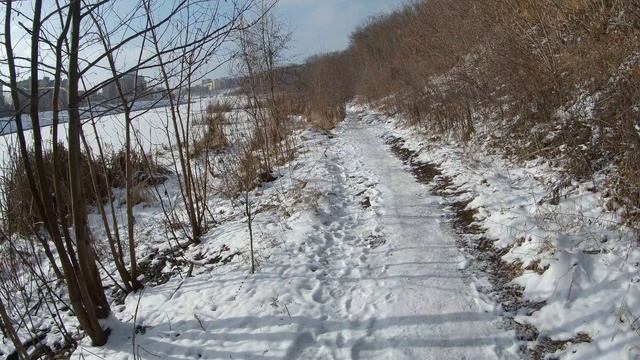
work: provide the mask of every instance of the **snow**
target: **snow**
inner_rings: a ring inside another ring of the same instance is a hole
[[[473,296],[468,275],[458,268],[465,259],[455,245],[455,235],[446,222],[440,201],[410,175],[401,161],[391,154],[376,130],[360,121],[356,112],[352,114],[330,137],[313,131],[303,131],[298,158],[282,169],[278,180],[259,189],[252,195],[253,208],[266,210],[257,212],[253,225],[257,229],[257,274],[249,274],[247,261],[248,233],[243,216],[233,216],[209,232],[202,244],[186,252],[214,253],[224,245],[243,254],[226,266],[196,267],[191,278],[176,277],[164,284],[130,295],[109,321],[114,330],[105,348],[91,348],[85,344],[75,351],[74,358],[131,359],[134,353],[141,358],[202,359],[371,359],[514,358],[515,341],[512,331],[506,330],[498,314],[480,309]],[[225,209],[230,215],[239,210]],[[139,329],[133,341],[133,328]]]
[[[112,304],[113,315],[104,324],[112,329],[107,345],[93,348],[85,338],[71,357],[75,359],[509,359],[522,357],[521,346],[535,344],[517,339],[506,318],[532,326],[553,340],[568,340],[581,333],[588,334],[592,342],[569,344],[552,356],[567,359],[640,359],[639,335],[640,297],[638,269],[640,257],[632,232],[620,225],[618,214],[606,210],[599,178],[583,183],[569,181],[542,159],[519,164],[490,153],[483,143],[460,144],[404,127],[401,118],[388,117],[366,106],[351,105],[345,121],[329,134],[306,129],[296,130],[297,157],[276,170],[277,179],[256,189],[250,195],[256,251],[257,273],[249,274],[249,234],[243,205],[238,199],[228,200],[216,189],[219,179],[214,180],[208,201],[213,218],[201,244],[177,253],[175,262],[166,262],[159,256],[175,248],[177,239],[171,236],[159,201],[181,212],[176,174],[163,184],[154,200],[135,206],[137,250],[140,259],[160,266],[168,281],[127,296],[122,304]],[[512,282],[522,286],[524,298],[545,303],[532,312],[509,313],[494,292],[489,276],[481,270],[476,255],[460,247],[463,242],[474,244],[482,237],[490,238],[497,249],[504,249],[503,261],[547,270],[523,270]],[[456,189],[447,198],[433,193],[432,185],[418,183],[402,160],[395,157],[383,140],[391,136],[404,139],[404,146],[416,152],[416,159],[436,164]],[[141,117],[136,126],[149,148],[163,149],[167,116],[164,109],[155,109]],[[484,234],[458,234],[451,223],[451,201],[468,200],[467,209],[477,209],[474,219]],[[115,116],[99,120],[101,133],[115,149],[122,143],[121,119]],[[101,255],[106,247],[97,212],[89,217]],[[238,112],[232,116],[238,140],[249,126]],[[65,312],[64,319],[74,329],[73,317]],[[0,345],[0,351],[10,352],[9,343]],[[116,209],[121,219],[124,214],[120,203]]]
[[[502,258],[506,263],[521,262],[524,269],[539,260],[538,269],[548,268],[541,273],[527,269],[512,281],[522,286],[525,300],[545,302],[541,308],[529,315],[517,313],[514,319],[520,323],[534,325],[543,335],[555,340],[568,340],[582,333],[589,335],[592,341],[576,344],[571,343],[554,355],[568,359],[640,359],[640,300],[639,278],[640,251],[637,247],[637,232],[625,226],[617,213],[607,210],[602,176],[596,174],[593,179],[582,183],[571,181],[567,182],[560,169],[551,169],[543,158],[519,164],[491,153],[483,142],[483,136],[477,136],[475,143],[464,144],[420,133],[414,129],[403,127],[403,118],[389,118],[367,107],[360,107],[363,117],[372,123],[384,123],[382,132],[405,140],[405,146],[419,153],[418,159],[438,165],[444,176],[450,177],[457,192],[462,194],[452,199],[463,200],[473,199],[466,208],[479,210],[474,220],[485,232],[480,235],[465,235],[471,244],[483,237],[491,238],[496,248],[508,250]],[[479,302],[490,309],[492,303],[500,307],[495,296],[491,294],[491,286],[483,272],[477,272],[472,286]],[[556,205],[550,200],[555,193],[558,198]],[[472,266],[475,260],[472,253],[469,261]],[[467,267],[470,263],[463,263],[460,267]]]
[[[168,135],[173,136],[173,128],[170,124],[169,108],[157,103],[155,107],[132,111],[131,113],[135,144],[144,148],[147,153],[152,154],[169,146]],[[83,131],[87,139],[88,144],[94,152],[98,152],[96,137],[100,138],[103,146],[114,151],[118,151],[124,146],[125,136],[125,119],[123,113],[115,113],[94,118],[96,132],[92,126],[92,122],[90,118],[83,119]],[[18,140],[16,132],[9,133],[0,135],[0,164],[4,165],[9,160],[10,150],[17,148]],[[206,107],[209,101],[220,101],[227,100],[231,102],[236,102],[238,98],[219,95],[214,97],[197,99],[191,104],[191,112],[195,119],[201,115],[201,111]],[[51,145],[53,128],[50,123],[51,112],[43,112],[43,125],[41,129],[44,147]],[[58,141],[66,144],[67,123],[65,117],[58,126]],[[32,143],[32,132],[29,118],[26,114],[23,119],[27,144]],[[178,107],[181,113],[186,114],[187,105],[183,104]],[[9,118],[0,118],[0,123],[9,122]],[[143,107],[144,104],[139,104],[136,108]]]

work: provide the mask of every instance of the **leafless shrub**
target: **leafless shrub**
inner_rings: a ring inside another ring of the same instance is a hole
[[[217,172],[220,176],[222,180],[221,192],[229,199],[235,199],[244,192],[252,191],[256,186],[260,184],[260,173],[261,167],[259,158],[255,152],[250,147],[239,145],[236,151],[225,156],[223,161],[219,161],[216,166]]]
[[[296,103],[288,98],[289,93],[285,91],[288,75],[287,68],[279,68],[285,60],[284,54],[290,40],[291,34],[271,10],[276,2],[271,0],[260,0],[255,17],[245,29],[240,32],[236,40],[239,50],[233,69],[236,76],[242,79],[240,93],[246,104],[244,111],[250,120],[253,128],[249,145],[250,149],[259,151],[260,173],[271,174],[275,167],[285,162],[292,147],[290,134],[292,129],[289,116]]]
[[[551,159],[573,177],[584,180],[592,178],[594,173],[606,172],[609,178],[607,186],[625,203],[627,218],[637,222],[639,210],[638,155],[640,147],[637,125],[640,81],[639,62],[640,8],[637,1],[602,1],[580,0],[561,2],[546,0],[456,1],[435,0],[415,2],[391,14],[372,18],[352,34],[350,47],[344,52],[311,59],[302,66],[304,97],[308,118],[326,130],[343,117],[340,105],[357,94],[366,100],[383,102],[390,111],[403,113],[407,123],[430,133],[452,135],[463,141],[471,140],[480,125],[490,143],[507,155],[521,160],[542,157]],[[356,87],[344,93],[344,98],[331,92],[343,93],[341,78],[346,78]],[[348,66],[348,74],[333,61],[338,58]]]
[[[7,162],[3,179],[0,186],[6,197],[7,210],[5,222],[9,232],[25,235],[32,235],[43,221],[35,210],[33,197],[29,188],[23,163],[14,157]],[[125,173],[124,150],[108,153],[104,159],[93,159],[85,155],[81,156],[81,164],[83,177],[82,190],[87,198],[88,204],[96,205],[98,199],[104,200],[109,198],[111,188],[125,188]],[[131,161],[131,166],[135,173],[134,180],[138,193],[137,197],[139,201],[152,199],[142,195],[146,187],[165,180],[170,170],[158,165],[154,165],[149,169],[141,154],[137,152],[132,152]],[[66,167],[54,167],[52,148],[43,152],[43,162],[45,170],[51,176],[55,175],[60,183],[62,192],[56,194],[55,200],[62,212],[61,216],[67,217],[70,213],[69,175]],[[67,162],[68,152],[65,146],[59,143],[57,147],[57,155],[60,162]],[[97,172],[97,188],[95,188],[90,177],[90,166]],[[33,151],[29,155],[33,160]]]
[[[218,100],[214,102],[213,101],[208,104],[206,108],[206,115],[221,114],[231,112],[233,109],[233,104],[227,101],[222,100]]]
[[[224,127],[227,121],[223,113],[232,108],[231,105],[227,103],[222,104],[218,102],[208,104],[205,112],[202,116],[201,124],[204,128],[202,135],[195,139],[191,147],[191,157],[197,157],[201,156],[209,151],[214,152],[219,152],[225,149],[230,144],[224,131]]]
[[[354,81],[352,65],[353,60],[348,53],[335,53],[331,54],[319,55],[308,60],[304,67],[302,77],[304,101],[306,105],[305,114],[312,125],[322,130],[330,130],[340,121],[344,119],[346,112],[346,104],[354,97]]]
[[[41,224],[42,220],[35,210],[34,200],[26,178],[26,172],[23,163],[15,157],[9,164],[9,168],[5,169],[5,177],[2,190],[7,194],[7,204],[10,204],[6,219],[9,231],[21,234],[31,234],[34,229],[34,224]],[[56,195],[55,201],[63,212],[62,216],[68,216],[71,208],[69,189],[69,174],[64,167],[54,167],[52,150],[46,150],[43,155],[43,163],[46,173],[50,176],[55,175],[63,185],[61,189],[65,191]],[[89,160],[83,156],[81,164],[85,178],[82,182],[83,186],[82,192],[88,197],[89,201],[95,203],[96,197],[89,175]],[[68,157],[67,149],[63,145],[57,144],[59,160],[66,162]],[[106,189],[107,183],[102,180],[99,184],[99,195],[104,197],[107,193]],[[29,155],[33,162],[34,155],[32,150]]]

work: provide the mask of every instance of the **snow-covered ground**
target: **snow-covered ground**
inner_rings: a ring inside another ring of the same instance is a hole
[[[100,114],[100,118],[107,118],[107,116],[119,115],[123,112],[117,104],[110,104],[107,106],[96,106],[91,108],[87,107],[80,108],[80,116],[83,122],[88,122],[91,118],[91,113],[96,114]],[[168,99],[158,99],[154,100],[138,100],[133,103],[132,109],[134,113],[143,112],[158,108],[167,108],[170,103]],[[16,132],[17,128],[15,118],[11,117],[0,117],[0,136],[10,134]],[[50,126],[53,122],[53,111],[43,111],[38,113],[40,123],[42,127]],[[32,128],[32,122],[29,114],[24,114],[21,116],[23,129],[27,130]],[[59,123],[66,123],[68,120],[67,112],[64,110],[59,112]],[[200,99],[194,99],[194,103],[198,103]],[[213,99],[222,95],[219,95],[213,96]],[[205,96],[201,99],[207,99]]]
[[[107,345],[103,348],[79,347],[73,355],[77,358],[131,359],[134,353],[142,358],[191,359],[472,359],[515,358],[516,344],[513,331],[507,330],[497,313],[484,311],[474,299],[468,274],[461,269],[465,260],[455,243],[456,236],[446,221],[445,211],[436,196],[430,195],[426,186],[415,181],[402,162],[389,151],[377,129],[361,121],[355,111],[330,137],[313,131],[304,131],[297,159],[281,170],[278,180],[257,190],[253,195],[258,261],[257,274],[248,274],[248,230],[240,209],[218,208],[228,220],[209,232],[202,244],[191,249],[185,256],[206,259],[220,253],[229,254],[240,252],[228,265],[195,266],[192,277],[175,277],[166,283],[129,296],[110,321],[114,330]],[[163,242],[160,238],[150,235],[160,248]]]
[[[168,281],[149,280],[144,290],[127,296],[122,305],[113,304],[113,316],[105,322],[113,329],[106,347],[93,348],[85,338],[73,355],[74,359],[486,359],[536,358],[531,350],[567,359],[640,359],[638,267],[640,255],[631,232],[619,226],[617,214],[605,211],[601,193],[587,184],[576,183],[560,189],[556,201],[550,201],[561,174],[541,161],[518,165],[489,153],[482,145],[447,142],[402,127],[402,119],[386,117],[368,107],[352,105],[346,120],[328,135],[312,130],[296,130],[297,154],[293,160],[276,171],[277,179],[256,189],[250,194],[257,259],[257,273],[249,274],[249,234],[243,205],[212,191],[208,202],[216,222],[199,244],[177,253],[174,262],[162,257],[174,246],[158,201],[135,206],[139,261],[157,265]],[[489,238],[502,262],[518,269],[506,283],[522,286],[520,307],[505,300],[476,245]],[[423,184],[412,175],[412,163],[424,161],[438,166],[441,173],[430,184]],[[456,204],[464,203],[479,231],[465,233],[456,226]],[[167,202],[179,207],[177,181],[174,173],[162,187]],[[401,139],[403,146],[412,151],[412,159],[404,162],[394,155],[387,143],[390,138]],[[91,218],[97,240],[102,238],[95,213]],[[540,335],[523,339],[522,326]],[[161,131],[149,138],[167,136]],[[0,350],[7,352],[9,344],[3,344]],[[436,192],[435,185],[447,184]]]
[[[461,235],[467,249],[468,261],[465,265],[473,275],[472,287],[482,308],[500,313],[528,329],[521,336],[529,350],[519,356],[536,358],[535,352],[568,359],[640,359],[640,251],[636,232],[624,225],[611,198],[607,197],[603,178],[598,176],[583,183],[569,180],[542,158],[519,165],[498,155],[482,141],[482,134],[467,144],[419,133],[416,129],[404,128],[402,117],[389,117],[365,107],[351,109],[360,112],[364,121],[378,128],[380,135],[403,139],[403,146],[416,153],[413,161],[434,164],[443,173],[435,178],[439,184],[449,184],[439,190],[446,197],[441,200],[455,216],[455,206],[462,204],[462,210],[472,215],[471,233]],[[497,271],[487,273],[486,269],[497,263],[503,267],[497,276],[510,275],[505,279],[495,279]],[[494,248],[487,254],[479,254],[486,242]],[[487,257],[492,259],[493,264],[486,264]],[[531,336],[533,328],[538,335]]]
[[[168,136],[173,136],[173,128],[170,121],[170,108],[157,105],[152,108],[137,109],[131,112],[134,137],[134,144],[141,146],[149,155],[169,145]],[[97,139],[98,137],[104,146],[117,152],[124,146],[125,138],[125,119],[122,112],[93,118],[83,118],[83,131],[92,150],[97,153]],[[234,105],[239,105],[239,98],[222,95],[218,95],[213,97],[197,99],[192,102],[189,110],[193,118],[197,121],[209,102],[227,101]],[[9,157],[11,149],[17,149],[18,139],[13,129],[5,134],[0,134],[0,168],[4,166]],[[52,126],[50,126],[50,112],[41,114],[44,118],[41,132],[44,145],[49,147],[52,140]],[[62,113],[65,117],[58,126],[58,132],[59,142],[66,143],[67,124],[66,115]],[[25,136],[28,144],[32,142],[32,132],[29,117],[25,115],[23,121],[25,125]],[[183,116],[187,114],[187,104],[183,104],[178,107]],[[0,126],[3,122],[10,121],[6,117],[0,120]],[[95,123],[95,131],[91,124]]]

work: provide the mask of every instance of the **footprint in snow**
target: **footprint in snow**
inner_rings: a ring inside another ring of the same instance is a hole
[[[329,299],[325,294],[323,289],[321,288],[317,288],[312,294],[312,301],[322,304],[328,303]]]

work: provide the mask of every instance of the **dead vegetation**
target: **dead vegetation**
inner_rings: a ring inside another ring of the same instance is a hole
[[[300,80],[302,85],[298,95],[302,97],[305,105],[304,113],[311,124],[320,130],[327,131],[332,129],[336,124],[344,119],[346,113],[345,106],[354,97],[354,87],[353,66],[349,51],[344,53],[333,53],[318,55],[309,59],[304,66]]]
[[[195,158],[199,157],[210,152],[219,153],[229,146],[229,142],[225,133],[224,128],[227,121],[225,114],[233,109],[231,104],[227,102],[221,102],[210,102],[207,106],[200,123],[203,128],[201,136],[197,137],[191,146],[191,156]]]
[[[0,181],[0,243],[3,259],[12,256],[10,267],[0,267],[0,329],[11,333],[10,339],[17,351],[9,356],[23,359],[54,355],[30,348],[44,341],[39,332],[56,332],[55,338],[74,345],[81,336],[89,337],[93,346],[106,344],[111,328],[100,320],[110,316],[112,305],[104,290],[114,286],[128,294],[143,287],[137,267],[137,232],[134,205],[156,198],[167,222],[179,226],[179,231],[171,227],[171,240],[185,239],[196,245],[214,220],[209,207],[209,160],[202,161],[201,153],[224,149],[228,142],[223,131],[225,115],[235,109],[227,102],[211,103],[202,125],[191,109],[196,93],[195,86],[207,72],[200,70],[215,59],[217,67],[227,62],[219,50],[236,34],[249,28],[243,20],[250,14],[260,20],[271,9],[254,2],[229,0],[222,6],[216,1],[195,4],[177,1],[167,5],[172,10],[165,14],[149,1],[142,1],[124,18],[117,16],[121,10],[116,4],[105,2],[95,6],[78,2],[45,6],[39,1],[27,9],[14,9],[10,0],[3,7],[7,31],[3,34],[3,63],[7,69],[5,86],[10,90],[17,144]],[[150,111],[142,102],[152,99],[166,108],[167,161],[175,172],[179,190],[177,198],[170,198],[166,188],[157,187],[168,178],[169,170],[154,163],[152,155],[135,152],[153,141],[138,132],[136,121]],[[122,152],[110,153],[102,147],[121,134],[98,135],[96,119],[121,112],[123,119]],[[52,99],[43,99],[41,79],[53,79]],[[67,330],[61,315],[64,311],[78,320]],[[107,77],[97,82],[89,78],[98,67]],[[89,126],[94,129],[96,150],[87,142]],[[123,65],[123,54],[117,50],[124,46],[133,50],[126,55],[131,61]],[[192,130],[201,124],[204,128],[202,139],[196,139]],[[50,107],[51,119],[44,117],[38,105]],[[164,36],[180,22],[179,36]],[[158,270],[144,263],[141,272],[146,275]],[[13,24],[23,24],[30,29],[25,36]],[[29,56],[16,56],[13,48],[31,52]],[[96,209],[103,232],[97,230],[94,221]],[[81,52],[89,44],[96,46],[90,53]],[[19,337],[34,335],[35,343]],[[229,262],[232,257],[221,258],[213,261]],[[28,75],[31,79],[25,89],[23,81]],[[51,130],[51,140],[42,134]],[[120,215],[126,206],[126,219]],[[175,210],[182,205],[185,212]]]
[[[214,114],[222,114],[230,112],[234,110],[234,107],[232,103],[228,101],[224,100],[218,100],[214,101],[210,101],[207,105],[206,110],[206,114],[205,116],[209,115],[210,116]]]
[[[14,155],[7,164],[1,186],[4,198],[2,202],[3,221],[6,231],[23,235],[30,235],[39,230],[42,220],[35,210],[34,200],[26,178],[24,163]],[[91,158],[83,154],[81,158],[82,191],[87,200],[89,205],[96,205],[98,200],[107,201],[112,195],[110,189],[115,188],[122,188],[126,187],[125,162],[124,151],[106,153],[104,158]],[[168,169],[155,163],[147,164],[148,158],[137,152],[132,152],[130,161],[133,172],[134,186],[133,196],[136,204],[152,201],[153,197],[147,188],[164,182],[170,173]],[[66,167],[55,167],[53,159],[54,155],[53,149],[46,149],[43,154],[43,164],[51,182],[55,176],[61,184],[60,189],[54,200],[62,213],[63,218],[69,216],[71,209],[69,189],[69,174]],[[66,147],[59,143],[56,147],[56,154],[58,163],[66,164],[68,160],[68,152]],[[96,184],[93,183],[90,174],[92,168],[96,175]],[[33,159],[33,151],[29,156]]]
[[[401,112],[409,125],[432,134],[451,136],[463,141],[476,140],[485,141],[506,155],[522,161],[543,156],[578,180],[589,180],[598,172],[607,174],[607,182],[598,184],[599,190],[608,189],[609,196],[616,199],[632,227],[640,220],[640,136],[637,122],[640,106],[640,40],[640,2],[579,0],[566,2],[525,0],[475,1],[434,0],[416,2],[388,15],[372,18],[352,34],[350,47],[344,52],[312,58],[303,67],[303,79],[308,79],[304,94],[309,120],[328,130],[341,117],[345,102],[357,95],[368,102],[377,102],[393,113]]]

